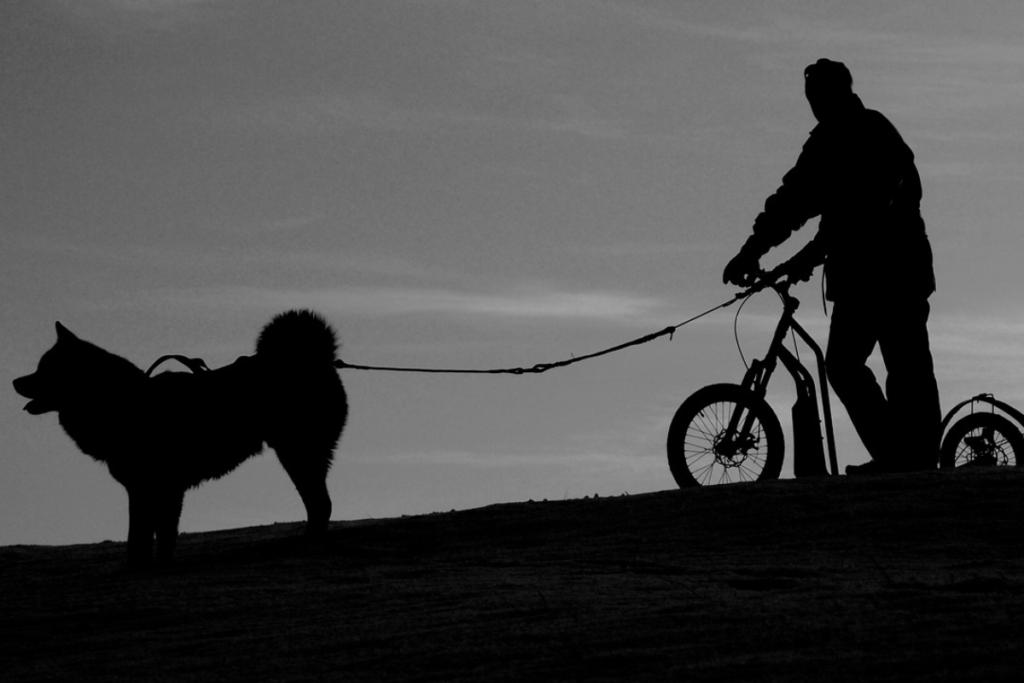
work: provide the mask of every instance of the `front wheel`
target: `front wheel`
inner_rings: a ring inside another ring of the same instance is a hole
[[[949,430],[940,448],[940,467],[947,468],[966,466],[1006,465],[1017,466],[1021,464],[1021,457],[1024,452],[1024,435],[1009,419],[994,413],[973,413],[956,422]]]
[[[715,484],[776,479],[780,473],[784,457],[784,437],[778,418],[766,401],[738,385],[718,384],[702,388],[686,399],[675,414],[668,433],[667,448],[669,465],[674,478],[681,488]],[[735,417],[736,429],[729,430]]]

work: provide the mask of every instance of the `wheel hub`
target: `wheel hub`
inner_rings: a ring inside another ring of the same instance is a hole
[[[737,468],[742,466],[746,459],[749,451],[756,448],[757,444],[756,440],[751,434],[739,435],[722,432],[716,437],[713,449],[716,461],[725,468]]]
[[[971,464],[979,466],[984,465],[994,465],[998,464],[994,434],[992,427],[981,430],[981,434],[971,437],[965,437],[964,442],[975,456],[971,459]]]

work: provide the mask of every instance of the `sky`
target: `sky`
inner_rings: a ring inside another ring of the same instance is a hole
[[[862,2],[610,0],[9,0],[0,4],[0,471],[0,544],[63,544],[125,539],[128,497],[102,466],[78,452],[52,415],[32,418],[11,386],[55,340],[54,321],[145,368],[166,352],[200,356],[213,368],[252,352],[255,336],[272,315],[291,307],[313,307],[341,334],[343,359],[356,364],[470,368],[529,366],[597,351],[673,325],[733,297],[720,275],[815,124],[802,92],[802,69],[823,56],[847,63],[864,104],[889,116],[914,151],[925,189],[922,210],[934,248],[939,291],[932,297],[931,340],[944,410],[982,391],[1024,408],[1024,229],[1024,42],[1024,6],[1014,0]],[[674,488],[664,452],[668,425],[680,403],[701,385],[740,381],[744,367],[734,341],[734,322],[746,359],[763,352],[781,306],[767,294],[683,328],[675,336],[536,376],[422,375],[343,370],[352,412],[329,478],[336,520],[428,513],[504,502],[632,494]],[[272,453],[188,494],[180,528],[187,532],[305,519],[301,501]],[[798,288],[801,321],[824,344],[828,323],[818,277]],[[840,465],[868,459],[842,409],[835,406]],[[779,374],[768,394],[790,441],[791,381]],[[814,234],[814,221],[764,261],[776,263]]]

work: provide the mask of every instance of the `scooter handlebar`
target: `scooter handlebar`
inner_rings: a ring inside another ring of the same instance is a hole
[[[785,302],[798,305],[798,300],[789,293],[790,288],[800,280],[792,278],[793,275],[781,266],[769,271],[759,270],[755,275],[755,283],[737,294],[737,299],[747,298],[768,288],[774,289]]]

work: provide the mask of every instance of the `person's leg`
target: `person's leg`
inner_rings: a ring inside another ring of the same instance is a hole
[[[935,469],[938,460],[941,414],[939,395],[930,348],[927,323],[930,308],[926,299],[901,302],[885,311],[880,330],[879,345],[887,371],[886,390],[894,442],[899,447],[895,456],[897,467],[910,470]]]
[[[876,312],[873,307],[858,301],[840,301],[834,306],[826,354],[826,366],[829,381],[836,395],[842,402],[857,432],[873,460],[881,464],[890,465],[893,451],[890,442],[889,406],[874,374],[866,363],[878,340]]]

